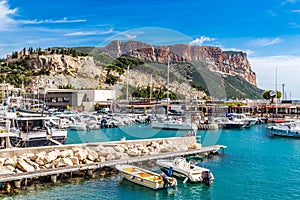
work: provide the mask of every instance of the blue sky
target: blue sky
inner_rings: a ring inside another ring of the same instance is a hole
[[[233,0],[229,1],[221,0],[211,0],[159,1],[155,0],[149,1],[127,1],[71,0],[58,1],[48,0],[39,1],[33,0],[28,1],[12,0],[0,0],[0,57],[4,58],[13,51],[21,50],[25,47],[44,48],[56,46],[101,46],[112,38],[121,38],[125,40],[145,40],[145,30],[149,31],[148,35],[156,35],[152,40],[158,44],[177,43],[183,42],[198,45],[218,46],[224,50],[237,50],[247,52],[252,68],[256,73],[258,87],[265,89],[275,89],[276,67],[277,69],[277,89],[281,91],[281,86],[284,82],[287,95],[293,99],[300,99],[300,89],[298,79],[300,72],[300,0],[255,0],[249,1]]]

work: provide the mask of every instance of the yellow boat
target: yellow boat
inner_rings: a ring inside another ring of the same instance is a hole
[[[151,171],[134,166],[130,165],[117,165],[116,168],[122,175],[124,178],[132,182],[155,190],[161,189],[165,189],[169,187],[173,187],[177,185],[177,181],[175,178],[171,177],[167,177],[167,182],[166,184],[162,176],[162,175],[159,174]]]

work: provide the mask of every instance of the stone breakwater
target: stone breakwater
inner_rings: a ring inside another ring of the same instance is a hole
[[[52,169],[75,166],[110,161],[135,157],[159,154],[164,153],[182,151],[201,148],[201,145],[197,144],[194,137],[184,137],[180,138],[174,138],[150,140],[130,141],[85,144],[79,145],[71,145],[48,147],[34,148],[30,148],[14,150],[4,150],[0,159],[0,179],[2,175],[15,174],[27,172],[32,172]]]

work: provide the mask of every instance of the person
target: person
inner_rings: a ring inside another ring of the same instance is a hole
[[[164,184],[163,188],[167,188],[168,186],[168,182],[169,184],[168,180],[168,176],[162,171],[161,174],[161,176],[163,180]]]
[[[173,176],[173,168],[174,167],[170,166],[168,172],[168,176],[171,177]]]

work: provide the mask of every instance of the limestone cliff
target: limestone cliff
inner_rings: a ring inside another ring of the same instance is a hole
[[[256,86],[256,77],[255,73],[251,70],[251,66],[247,58],[247,54],[243,52],[237,51],[222,51],[222,49],[218,47],[204,46],[191,46],[183,44],[178,44],[167,46],[156,46],[140,42],[134,41],[123,42],[117,41],[113,41],[106,46],[102,48],[99,52],[104,52],[114,57],[118,57],[124,54],[130,55],[146,61],[151,62],[166,63],[168,59],[168,56],[170,56],[171,60],[176,62],[193,61],[199,61],[208,63],[209,69],[213,71],[231,75],[237,75],[245,79],[250,83]]]

